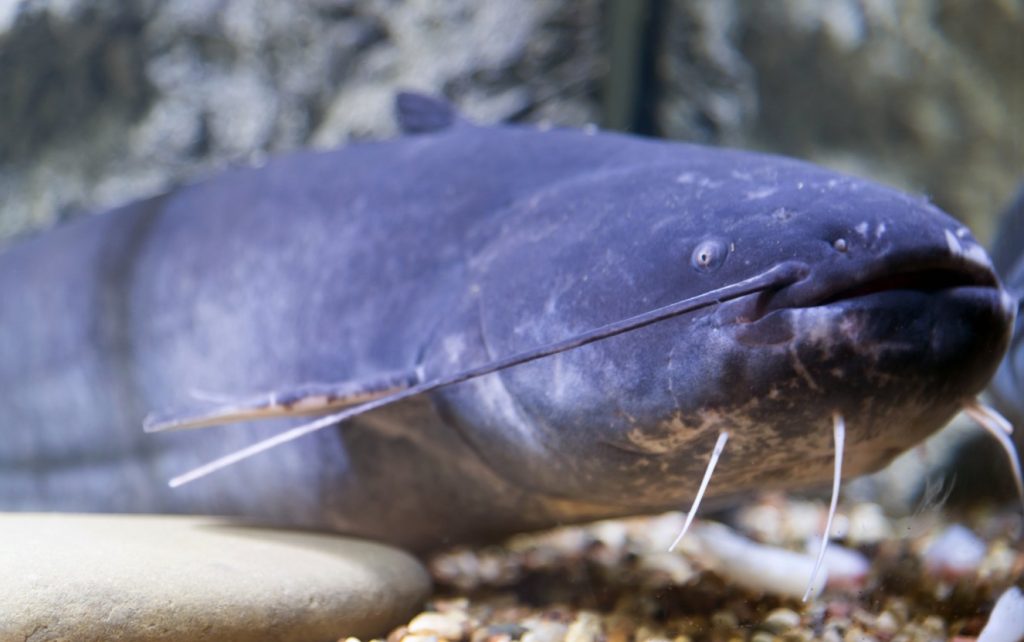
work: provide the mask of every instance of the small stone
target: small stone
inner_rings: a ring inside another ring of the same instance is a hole
[[[844,642],[878,642],[878,638],[869,634],[859,627],[851,627],[846,633],[844,637]]]
[[[922,557],[927,570],[934,575],[947,579],[956,579],[976,572],[986,554],[986,543],[969,529],[958,524],[953,524],[930,542]]]
[[[885,601],[884,610],[894,616],[899,623],[904,623],[910,620],[911,606],[906,600],[898,597],[891,597]]]
[[[800,626],[801,616],[797,613],[789,609],[779,608],[770,612],[765,618],[762,624],[762,628],[773,633],[780,634]]]
[[[852,620],[859,625],[869,627],[873,627],[877,618],[875,614],[863,608],[857,608],[852,614]]]
[[[921,624],[921,628],[927,632],[937,636],[944,634],[946,630],[946,624],[942,617],[935,615],[930,615],[925,618]]]
[[[50,514],[0,514],[0,569],[4,569],[0,590],[0,639],[103,641],[146,640],[290,640],[335,639],[344,634],[363,639],[382,634],[411,615],[427,594],[430,584],[424,568],[408,554],[381,545],[333,535],[248,527],[217,518]]]
[[[603,637],[603,626],[600,617],[595,613],[587,611],[581,611],[569,627],[566,633],[565,642],[595,642]]]
[[[773,634],[767,631],[757,631],[750,637],[750,642],[775,642],[776,638]]]
[[[1018,553],[1002,539],[990,545],[987,553],[978,570],[978,579],[990,582],[997,581],[1004,581],[1012,578]]]
[[[889,521],[880,505],[871,503],[861,503],[853,506],[849,512],[849,530],[847,536],[847,541],[854,546],[874,544],[885,539],[892,537],[892,529]]]
[[[694,579],[697,574],[688,560],[680,555],[663,551],[659,551],[643,555],[639,560],[639,568],[644,571],[645,584],[657,588],[674,585],[680,586],[688,583]]]
[[[561,622],[547,620],[543,620],[532,618],[523,623],[528,630],[520,637],[521,642],[560,642],[567,637],[568,626]]]
[[[433,611],[440,613],[458,613],[467,617],[466,613],[470,605],[469,600],[463,597],[448,599],[435,599],[431,601]]]
[[[511,640],[520,640],[528,629],[520,624],[512,623],[499,623],[497,624],[492,624],[483,629],[489,633],[492,637],[504,637]]]
[[[488,583],[488,578],[484,577],[485,566],[491,566],[483,560],[480,553],[465,549],[458,549],[432,557],[429,563],[432,574],[439,583],[452,585],[463,591],[470,591]]]
[[[874,626],[878,632],[888,636],[895,634],[900,629],[900,624],[895,615],[887,611],[884,611],[875,619]]]
[[[679,630],[680,635],[690,638],[699,638],[706,635],[711,625],[708,619],[702,615],[690,615],[673,621],[673,627]]]
[[[606,633],[605,638],[606,642],[630,642],[637,627],[636,622],[631,618],[620,614],[614,613],[606,618]]]
[[[653,630],[645,625],[640,625],[635,632],[635,638],[636,642],[673,642],[670,638],[666,636],[664,632],[660,630]]]
[[[721,524],[703,523],[692,530],[695,539],[699,539],[704,549],[709,566],[730,583],[757,592],[797,598],[804,594],[815,563],[814,557],[775,546],[767,546],[747,539]],[[810,595],[815,596],[823,589],[827,573],[817,573]]]
[[[425,612],[416,616],[408,625],[409,632],[414,635],[434,635],[440,638],[451,641],[459,640],[464,636],[469,619],[463,614],[456,612],[449,613]]]
[[[595,524],[591,527],[591,531],[597,539],[613,550],[620,550],[626,547],[628,533],[627,526],[620,520],[607,520]]]
[[[711,624],[713,629],[720,632],[733,631],[738,628],[738,619],[736,615],[730,611],[720,610],[712,614],[711,619]]]
[[[978,637],[978,642],[1018,642],[1024,638],[1024,595],[1016,586],[1012,586],[999,597],[990,614],[987,622]]]
[[[778,505],[767,503],[761,503],[749,506],[740,510],[736,520],[737,524],[747,533],[765,543],[780,544],[784,542],[783,522],[784,518],[782,509]]]

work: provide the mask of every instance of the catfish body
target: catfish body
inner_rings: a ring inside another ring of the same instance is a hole
[[[815,485],[831,475],[829,413],[843,412],[851,439],[844,469],[849,476],[873,470],[945,423],[990,378],[1006,345],[1014,311],[981,250],[962,226],[922,200],[790,159],[602,133],[469,125],[431,101],[420,101],[406,123],[417,135],[329,152],[301,152],[84,219],[9,247],[0,254],[0,417],[0,509],[218,513],[278,524],[345,531],[422,549],[580,520],[676,508],[690,501],[719,430],[733,434],[709,493],[723,498],[755,488]],[[750,277],[789,260],[807,267],[802,280],[387,407],[279,448],[184,488],[168,489],[166,479],[295,421],[152,435],[139,430],[145,412],[329,382],[414,382],[456,371]]]

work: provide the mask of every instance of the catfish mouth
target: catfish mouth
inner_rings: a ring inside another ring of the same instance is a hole
[[[950,260],[929,262],[905,260],[894,266],[881,266],[858,274],[852,270],[845,273],[834,265],[829,269],[814,271],[806,278],[780,290],[759,294],[752,310],[748,309],[744,321],[755,322],[772,312],[780,310],[834,306],[856,299],[863,299],[876,295],[902,291],[923,294],[963,295],[969,299],[982,298],[988,304],[1000,300],[1002,289],[994,273],[987,265],[965,260],[954,261]]]
[[[883,275],[834,293],[821,300],[802,307],[812,307],[894,290],[907,290],[925,293],[932,293],[966,287],[999,288],[998,283],[992,273],[971,273],[957,270],[938,268]]]

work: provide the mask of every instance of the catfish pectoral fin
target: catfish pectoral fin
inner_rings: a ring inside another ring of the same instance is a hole
[[[415,372],[409,371],[376,376],[363,380],[353,380],[331,383],[308,383],[232,401],[227,400],[200,408],[181,409],[166,413],[151,413],[143,421],[144,432],[158,432],[199,428],[250,421],[276,418],[324,414],[364,403],[407,389],[419,380]]]

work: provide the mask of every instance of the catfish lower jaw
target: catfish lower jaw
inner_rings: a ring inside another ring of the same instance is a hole
[[[941,398],[957,404],[978,394],[993,374],[999,357],[1006,349],[1012,324],[1012,309],[1004,292],[997,288],[967,286],[932,292],[897,290],[877,292],[814,307],[775,310],[759,321],[735,326],[736,343],[763,355],[790,354],[814,385],[819,402],[853,416],[864,399],[918,399],[925,403],[937,403]],[[854,383],[860,392],[849,394]]]

